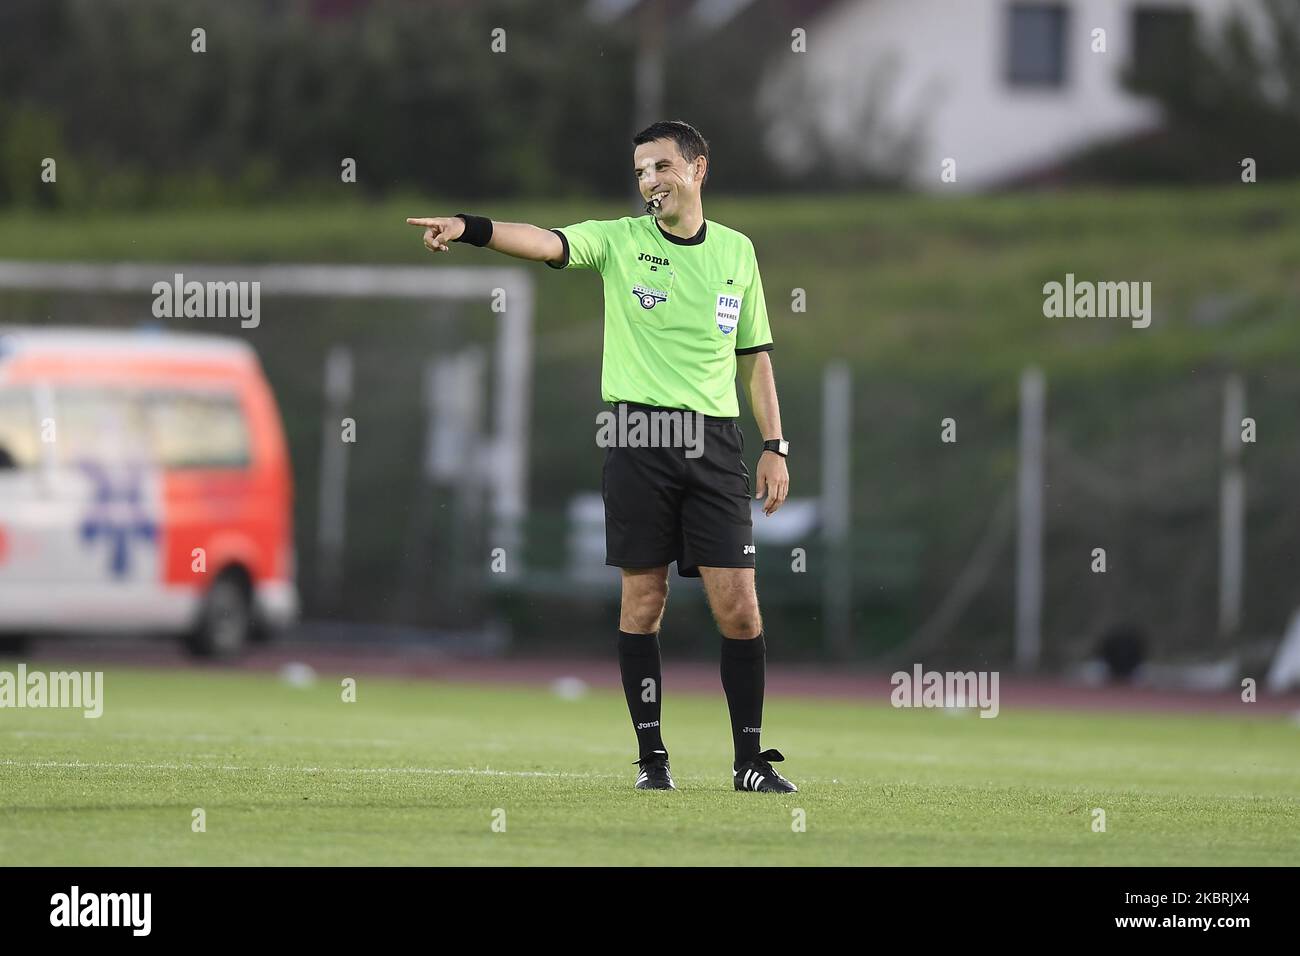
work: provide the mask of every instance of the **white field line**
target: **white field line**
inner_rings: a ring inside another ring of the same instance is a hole
[[[282,735],[253,735],[197,733],[191,734],[168,734],[128,732],[11,730],[1,732],[18,738],[103,737],[128,740],[176,740],[192,742],[221,742],[226,741],[249,742],[370,746],[410,746],[419,740],[401,740],[381,738],[330,738]]]
[[[62,738],[109,737],[115,739],[202,742],[230,742],[301,744],[330,746],[397,747],[419,746],[420,741],[383,738],[333,738],[279,735],[200,734],[168,734],[135,732],[8,730],[0,730],[0,734],[23,738]],[[1180,772],[1187,768],[1182,764],[1153,761],[1143,754],[1118,754],[1111,751],[1093,750],[1074,755],[1075,766],[1081,769],[1126,770]],[[984,757],[975,762],[959,754],[943,754],[908,752],[859,751],[855,756],[873,763],[888,762],[937,766],[989,766]],[[1244,773],[1251,773],[1267,776],[1300,777],[1300,766],[1282,766],[1262,764],[1234,763],[1230,764],[1206,764],[1197,769],[1204,774],[1234,776]],[[1031,770],[1059,770],[1062,762],[1057,759],[1009,753],[1005,748],[993,757],[992,765]],[[585,745],[572,745],[570,751],[609,756],[622,755],[623,749]],[[504,750],[507,744],[487,742],[480,745],[480,750]]]
[[[6,759],[0,761],[0,768],[8,766],[35,769],[62,769],[176,771],[215,771],[261,773],[344,774],[464,776],[477,776],[519,778],[624,779],[624,775],[612,774],[493,770],[489,768],[337,768],[270,766],[258,767],[234,765],[127,762],[29,761]],[[904,787],[924,790],[936,786],[931,782],[909,779],[876,780],[846,779],[829,780],[823,777],[802,777],[801,782],[820,786],[837,785],[875,790]],[[1233,799],[1260,803],[1295,798],[1255,793],[1210,792],[1193,796],[1220,799]],[[1176,788],[1143,785],[1131,789],[1131,794],[1136,796],[1175,795],[1186,798],[1187,791]],[[968,784],[952,785],[966,791],[981,792],[990,789]]]
[[[332,738],[261,735],[165,734],[88,731],[48,731],[10,730],[0,734],[18,737],[106,737],[147,740],[173,740],[195,742],[226,741],[355,746],[411,746],[420,742],[377,738]],[[930,766],[962,767],[973,766],[983,769],[1000,766],[1031,770],[1059,771],[1062,763],[1059,759],[999,753],[990,761],[973,761],[960,755],[907,752],[859,751],[853,756],[872,763],[889,762]],[[1162,772],[1182,772],[1186,765],[1149,760],[1144,754],[1120,754],[1095,750],[1074,756],[1078,770],[1095,768],[1108,771],[1137,770]],[[1263,764],[1235,763],[1231,764],[1204,764],[1197,769],[1203,774],[1219,776],[1237,776],[1243,774],[1280,777],[1300,777],[1300,766],[1283,766]],[[600,775],[535,772],[502,772],[487,770],[442,770],[422,768],[392,768],[392,772],[540,776],[594,778]],[[201,764],[166,766],[158,765],[159,769],[209,769],[335,772],[376,772],[381,768],[351,770],[344,768],[297,768],[284,766],[252,767],[217,767]],[[623,754],[622,749],[576,745],[570,750],[609,756]],[[481,750],[505,749],[505,744],[484,743]],[[110,765],[104,764],[71,764],[89,767]],[[147,768],[149,764],[122,764]]]
[[[214,771],[266,773],[412,775],[457,775],[597,779],[618,777],[608,774],[531,771],[509,771],[486,768],[439,768],[405,767],[355,768],[338,767],[264,766],[249,766],[222,764],[61,761],[27,761],[6,759],[0,761],[0,767],[8,766],[35,769],[78,769],[111,770],[115,769],[165,771]]]
[[[418,747],[423,741],[418,738],[409,739],[375,738],[343,738],[312,736],[196,733],[190,734],[172,734],[137,732],[107,732],[99,730],[63,730],[55,731],[33,730],[0,730],[0,734],[21,738],[105,738],[150,741],[180,741],[196,743],[224,742],[372,747]],[[574,744],[566,749],[572,752],[618,756],[624,754],[627,748],[605,747],[582,744]],[[513,745],[503,742],[483,742],[475,745],[479,750],[503,750]]]

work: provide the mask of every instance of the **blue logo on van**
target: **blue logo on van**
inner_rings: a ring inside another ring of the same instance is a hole
[[[95,488],[91,509],[80,526],[80,538],[85,545],[92,545],[99,539],[106,539],[109,545],[110,571],[115,578],[127,577],[130,569],[130,551],[132,540],[136,537],[152,542],[157,539],[158,527],[145,510],[142,501],[142,479],[139,469],[129,469],[117,483],[101,464],[84,460],[80,466],[94,484]]]

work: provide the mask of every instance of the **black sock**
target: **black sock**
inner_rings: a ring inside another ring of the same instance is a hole
[[[627,703],[639,744],[640,757],[645,757],[654,751],[666,751],[661,738],[660,725],[662,684],[659,634],[632,634],[619,630],[618,650],[620,670]]]
[[[765,637],[761,632],[756,638],[749,640],[722,638],[721,663],[721,678],[731,718],[735,759],[734,769],[759,754],[765,680]]]

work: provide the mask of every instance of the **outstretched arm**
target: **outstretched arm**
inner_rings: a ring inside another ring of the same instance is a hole
[[[564,256],[563,242],[554,232],[530,224],[493,221],[492,232],[487,248],[515,257],[533,261],[560,261]],[[452,217],[408,218],[406,223],[424,228],[424,245],[431,253],[450,252],[450,243],[463,235],[466,222],[457,216]]]

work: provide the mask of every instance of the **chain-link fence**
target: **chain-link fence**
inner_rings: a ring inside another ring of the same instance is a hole
[[[488,303],[282,298],[256,329],[223,328],[255,345],[281,408],[296,478],[295,521],[299,582],[306,618],[420,629],[473,630],[508,624],[515,646],[595,652],[614,630],[619,575],[604,566],[599,451],[595,443],[600,344],[598,335],[540,334],[533,356],[528,466],[528,507],[520,549],[502,549],[491,519],[484,442],[502,392],[495,348],[496,323]],[[758,517],[759,587],[767,628],[787,659],[844,656],[858,660],[1010,661],[1015,654],[1021,399],[1017,380],[912,376],[874,369],[852,369],[848,420],[827,423],[822,389],[825,366],[777,357],[786,435],[794,441],[792,498],[783,522]],[[1118,372],[1101,380],[1046,376],[1042,511],[1041,664],[1053,669],[1079,662],[1118,628],[1139,635],[1150,655],[1169,660],[1220,658],[1245,642],[1274,640],[1297,601],[1292,560],[1300,537],[1298,375],[1287,369],[1243,371],[1246,426],[1240,461],[1245,490],[1239,624],[1223,633],[1222,575],[1225,367],[1157,376]],[[0,297],[5,323],[137,327],[145,311],[138,296],[8,291]],[[355,421],[355,440],[347,443],[342,522],[346,530],[335,569],[322,565],[322,467],[326,443],[341,441],[339,411]],[[713,653],[714,632],[699,583],[675,578],[663,639],[678,652]],[[841,543],[826,538],[824,451],[848,428],[848,534]],[[327,367],[341,353],[348,355],[350,388],[343,406],[327,399]],[[179,330],[214,331],[213,319],[152,320]],[[752,472],[759,438],[741,399]],[[836,622],[837,605],[847,607],[847,625]],[[465,407],[466,390],[482,395]]]

